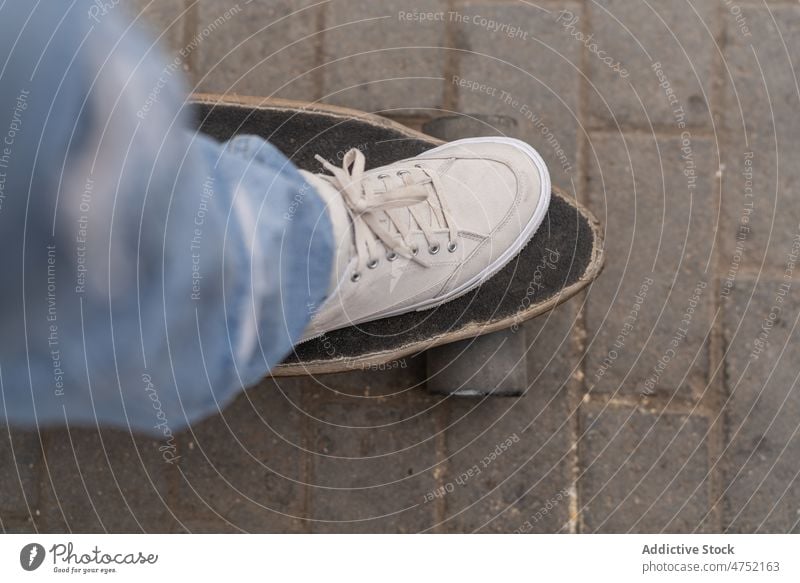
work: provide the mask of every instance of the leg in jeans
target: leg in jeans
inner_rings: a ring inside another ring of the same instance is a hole
[[[255,382],[286,355],[309,322],[309,306],[318,306],[327,294],[332,253],[331,227],[323,202],[286,158],[258,137],[240,137],[222,145],[189,129],[178,65],[161,59],[157,49],[121,17],[122,6],[114,6],[101,15],[92,1],[40,2],[13,0],[0,6],[0,247],[4,269],[0,297],[0,376],[1,384],[0,422],[33,426],[56,423],[111,424],[166,436],[195,420],[219,410],[243,388]]]

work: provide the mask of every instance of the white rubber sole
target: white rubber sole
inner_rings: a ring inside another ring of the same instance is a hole
[[[517,148],[527,155],[534,164],[540,174],[540,190],[538,203],[531,218],[512,245],[507,248],[496,261],[464,283],[442,296],[378,316],[370,319],[384,318],[412,311],[420,311],[432,308],[453,300],[467,293],[491,277],[503,268],[512,258],[516,256],[535,234],[542,222],[549,206],[551,191],[551,182],[549,172],[544,161],[538,152],[530,145],[520,140],[504,137],[477,137],[453,141],[424,152],[428,154],[456,145],[466,145],[480,143],[503,143]]]

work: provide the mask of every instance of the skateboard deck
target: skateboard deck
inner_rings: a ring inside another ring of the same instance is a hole
[[[279,376],[331,373],[387,366],[401,358],[438,346],[508,329],[514,331],[524,321],[548,311],[577,293],[598,276],[603,264],[602,236],[597,220],[568,193],[554,187],[547,215],[531,241],[500,271],[476,289],[449,302],[428,310],[408,313],[333,331],[297,346],[284,362],[273,369],[270,375]],[[192,97],[200,130],[220,140],[227,140],[237,134],[256,134],[270,141],[300,168],[318,172],[321,165],[313,158],[317,154],[336,163],[349,148],[356,147],[365,152],[368,169],[417,155],[444,142],[376,115],[328,105],[280,100],[197,94]]]

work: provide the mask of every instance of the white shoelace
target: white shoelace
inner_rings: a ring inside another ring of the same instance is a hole
[[[365,157],[360,150],[353,148],[345,154],[341,167],[337,167],[317,154],[316,158],[332,175],[320,175],[338,189],[351,214],[358,262],[352,277],[353,281],[358,281],[364,268],[374,269],[379,263],[379,240],[387,250],[386,259],[392,261],[401,256],[414,260],[423,265],[427,264],[418,257],[418,249],[409,242],[410,229],[399,213],[408,212],[424,235],[430,254],[436,254],[441,247],[435,240],[429,223],[438,220],[448,229],[448,251],[454,252],[456,248],[457,229],[443,197],[438,173],[416,164],[408,168],[398,168],[392,172],[395,180],[392,185],[392,175],[386,173],[376,176],[386,190],[376,192],[365,178]],[[431,217],[427,222],[414,206],[427,200],[431,207]],[[381,224],[380,213],[385,214],[398,231],[399,239]],[[431,185],[435,197],[431,197],[427,185]]]

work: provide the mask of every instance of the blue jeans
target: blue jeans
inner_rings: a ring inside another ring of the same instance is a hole
[[[0,250],[3,266],[0,293],[0,423],[37,427],[54,424],[112,425],[169,437],[173,432],[224,407],[239,391],[259,380],[289,352],[327,292],[333,252],[331,228],[323,202],[287,158],[258,137],[242,136],[222,144],[191,130],[180,74],[180,57],[167,62],[140,31],[130,28],[117,2],[9,0],[0,7]]]

